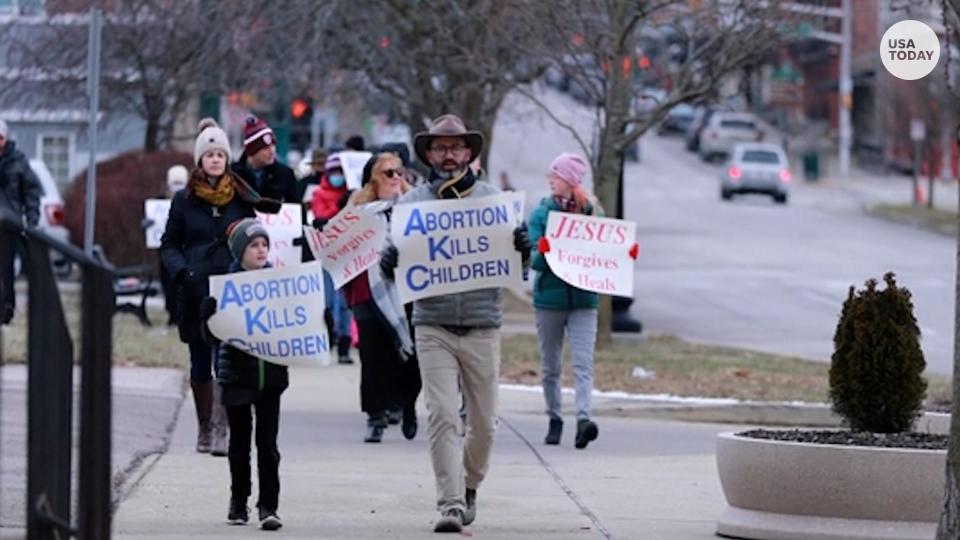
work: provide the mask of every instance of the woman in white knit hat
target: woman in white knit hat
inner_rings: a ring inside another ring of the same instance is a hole
[[[195,166],[184,189],[174,195],[160,249],[162,262],[179,287],[179,314],[178,323],[180,340],[188,345],[191,365],[191,386],[195,402],[198,425],[197,451],[224,457],[227,453],[226,418],[213,377],[214,354],[201,335],[200,303],[208,294],[208,276],[227,273],[232,257],[227,244],[227,227],[236,220],[255,216],[255,210],[276,213],[280,207],[279,202],[263,198],[238,176],[230,172],[231,149],[227,135],[213,119],[205,118],[199,123],[194,155]]]

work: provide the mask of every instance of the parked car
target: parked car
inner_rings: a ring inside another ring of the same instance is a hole
[[[699,152],[700,142],[700,137],[704,128],[716,110],[713,106],[700,106],[695,108],[693,117],[684,135],[685,139],[685,146],[688,151],[695,152]]]
[[[732,148],[729,160],[721,176],[721,199],[730,200],[734,195],[754,193],[770,195],[778,204],[784,204],[788,201],[789,185],[792,180],[788,158],[781,146],[771,143],[737,143]]]
[[[705,161],[710,161],[719,156],[724,157],[728,156],[735,143],[742,142],[760,141],[762,136],[758,121],[754,115],[747,113],[719,112],[713,114],[700,136],[699,155]]]
[[[69,232],[65,225],[64,201],[49,170],[43,161],[36,159],[30,159],[29,163],[40,182],[43,192],[40,202],[40,215],[38,228],[50,236],[65,243],[70,243]],[[70,261],[57,251],[51,250],[50,256],[55,271],[60,275],[66,275],[70,273],[71,267]],[[18,273],[20,268],[19,264],[15,267]]]
[[[685,134],[693,120],[694,116],[694,109],[690,104],[681,103],[672,108],[658,126],[657,130],[657,134],[662,136],[671,133]]]

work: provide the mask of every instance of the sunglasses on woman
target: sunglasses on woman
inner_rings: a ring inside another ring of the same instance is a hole
[[[399,167],[395,169],[387,169],[382,171],[384,175],[388,178],[393,178],[394,176],[403,177],[405,171]]]

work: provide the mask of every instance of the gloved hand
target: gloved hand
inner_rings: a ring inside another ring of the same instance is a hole
[[[329,221],[327,218],[317,217],[312,221],[312,225],[315,229],[319,230],[323,228]]]
[[[215,314],[217,310],[217,302],[215,298],[211,297],[206,297],[201,301],[199,309],[200,320],[207,320]]]
[[[514,229],[514,246],[517,251],[521,253],[522,258],[525,262],[529,258],[532,245],[529,238],[528,230],[526,224],[521,224],[520,226]]]
[[[541,254],[547,254],[550,250],[550,245],[548,239],[543,235],[538,242],[538,252]]]
[[[640,249],[639,244],[635,242],[631,247],[629,251],[629,256],[634,260],[638,259]]]
[[[189,270],[185,269],[181,269],[174,277],[174,281],[178,284],[183,284],[189,280],[193,278],[193,272]]]
[[[398,264],[398,252],[396,246],[390,245],[381,251],[379,264],[384,276],[392,280],[394,276],[394,271]]]

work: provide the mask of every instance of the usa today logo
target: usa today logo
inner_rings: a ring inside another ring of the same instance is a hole
[[[901,79],[908,80],[914,80],[922,78],[931,73],[938,63],[941,51],[940,40],[934,31],[925,23],[914,20],[906,20],[897,23],[890,27],[883,36],[880,48],[882,63],[891,74]]]

